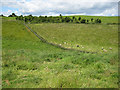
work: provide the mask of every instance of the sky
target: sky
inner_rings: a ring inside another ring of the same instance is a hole
[[[31,14],[35,16],[45,15],[50,16],[57,16],[61,14],[64,15],[85,15],[102,16],[118,16],[118,1],[120,0],[1,0],[0,3],[0,10],[1,8],[0,14],[2,14],[6,16],[11,15],[9,14],[15,13],[17,15],[29,15]]]

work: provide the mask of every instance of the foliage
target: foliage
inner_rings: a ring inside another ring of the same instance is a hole
[[[86,19],[82,19],[81,22],[82,23],[86,23]]]
[[[100,19],[96,19],[95,22],[97,23],[101,23],[101,20]]]
[[[7,16],[10,17],[15,17],[18,16],[14,14],[16,13],[12,13],[12,15]]]
[[[38,16],[40,17],[30,15],[22,17],[24,16],[20,15],[22,16],[18,16],[17,15],[16,20],[24,20],[27,24],[28,22],[31,23],[44,23],[42,22],[47,23],[81,23],[79,22],[84,23],[86,23],[86,19],[82,19],[81,17],[77,18],[74,16],[72,18],[70,17],[63,17],[60,13],[60,16],[59,17],[55,17],[49,16],[51,17],[45,16]],[[100,19],[94,22],[95,23],[101,23],[101,20]],[[92,17],[91,22],[93,22],[93,18]],[[87,22],[88,24],[88,19]]]

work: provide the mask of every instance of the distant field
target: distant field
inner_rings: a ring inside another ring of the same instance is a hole
[[[61,46],[69,48],[72,48],[86,51],[97,52],[103,52],[102,47],[107,50],[107,52],[111,53],[112,52],[117,52],[118,48],[118,26],[116,25],[109,25],[93,24],[74,24],[58,23],[60,24],[52,23],[43,23],[41,24],[28,24],[28,26],[36,32],[37,32],[38,35],[40,35],[50,42],[57,44],[61,44]],[[79,45],[79,47],[76,46]],[[112,48],[112,50],[109,49]]]
[[[105,47],[106,49],[110,47],[114,48],[113,49],[107,51],[109,52],[92,54],[82,53],[75,51],[63,50],[42,42],[28,29],[20,22],[18,21],[13,21],[7,19],[7,17],[5,21],[5,19],[3,19],[2,28],[2,84],[3,88],[118,88],[118,64],[117,41],[117,29],[116,31],[117,26],[113,26],[113,25],[108,26],[92,25],[94,26],[79,24],[48,24],[50,23],[36,24],[30,25],[31,28],[50,42],[55,42],[53,43],[61,44],[67,47],[69,46],[70,47],[74,45],[76,49],[81,49],[81,46],[77,48],[75,44],[83,45],[84,49],[88,50],[85,48],[91,49],[94,51],[99,50],[97,51],[101,50],[101,46]],[[69,45],[64,45],[63,42],[67,42],[68,44]],[[100,41],[99,37],[104,37]],[[92,27],[96,29],[92,29],[92,28]],[[93,42],[93,44],[90,43]]]

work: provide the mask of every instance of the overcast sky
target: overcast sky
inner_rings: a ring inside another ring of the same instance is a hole
[[[52,15],[53,16],[61,14],[64,15],[87,15],[104,16],[117,16],[118,14],[118,1],[120,0],[2,0],[2,3],[0,3],[0,6],[2,6],[1,12],[0,13],[1,14],[8,16],[9,15],[13,12],[18,15],[28,15],[30,14],[39,16],[40,15],[50,15],[48,16]]]

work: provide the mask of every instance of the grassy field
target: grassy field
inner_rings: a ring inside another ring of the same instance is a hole
[[[58,23],[60,24],[52,23],[44,23],[40,24],[28,24],[28,26],[36,32],[37,32],[38,35],[40,35],[50,42],[57,44],[59,44],[64,47],[77,49],[85,51],[98,52],[103,53],[102,47],[107,50],[108,53],[114,53],[118,51],[118,26],[116,25],[109,25],[93,24],[74,24]],[[79,47],[76,46],[79,45]],[[109,49],[112,48],[112,50]]]
[[[89,42],[88,45],[90,45],[89,48],[93,48],[92,46],[97,45],[96,48],[99,47],[101,49],[101,46],[108,48],[107,47],[112,47],[113,48],[110,52],[112,52],[112,53],[108,53],[107,51],[106,53],[87,54],[87,53],[81,53],[77,51],[63,50],[47,44],[40,41],[33,33],[30,32],[30,30],[29,30],[22,24],[19,21],[6,21],[5,19],[2,24],[2,86],[3,86],[3,88],[50,88],[51,86],[52,88],[118,88],[118,54],[117,54],[117,39],[115,34],[117,33],[116,26],[108,26],[108,27],[105,27],[103,26],[105,28],[107,29],[107,31],[102,30],[102,31],[99,30],[99,32],[102,32],[103,31],[104,33],[110,30],[108,28],[113,29],[112,32],[109,35],[104,34],[102,36],[109,38],[111,36],[111,39],[109,40],[107,39],[101,39],[107,42],[104,45],[103,43],[99,46],[99,44],[96,43],[100,43],[100,42],[94,42],[94,44],[90,44]],[[85,35],[87,34],[89,36],[90,39],[88,40],[87,41],[92,42],[92,41],[89,41],[91,38],[94,38],[94,36],[88,33],[87,27],[90,28],[89,24],[88,26],[86,26],[81,24],[81,27],[78,24],[73,24],[72,26],[71,24],[66,24],[66,27],[65,24],[39,24],[37,25],[30,25],[35,31],[49,41],[51,42],[54,41],[59,44],[63,41],[63,42],[67,42],[68,44],[73,44],[76,45],[76,44],[81,44],[85,47],[84,45],[86,44],[87,47],[87,42],[86,41],[81,41],[81,40],[84,40],[83,38],[87,39],[87,37],[83,37]],[[81,43],[78,42],[78,40],[74,34],[76,33],[77,37],[82,37],[82,38],[80,38]],[[98,39],[101,35],[96,36],[95,40],[100,40]],[[99,27],[99,29],[103,27],[98,26],[91,26],[96,28],[96,27]],[[82,34],[83,36],[79,36],[79,33],[76,32],[79,32],[84,34]],[[55,34],[54,36],[56,39],[52,39],[51,36]],[[83,28],[82,32],[79,28]],[[72,35],[70,35],[72,33],[72,30],[74,30]],[[68,32],[64,33],[65,31],[68,31]],[[113,40],[113,42],[108,42]],[[57,31],[55,31],[55,28]],[[68,34],[68,36],[65,35]],[[48,35],[48,37],[45,36]],[[113,32],[114,29],[115,31]],[[48,28],[50,29],[48,30]],[[67,30],[66,28],[68,28]],[[55,32],[53,32],[54,30]],[[57,33],[59,33],[58,35]],[[62,34],[60,35],[60,33]],[[97,49],[95,49],[96,51]],[[85,34],[86,31],[86,34]],[[98,33],[98,32],[95,32]]]

